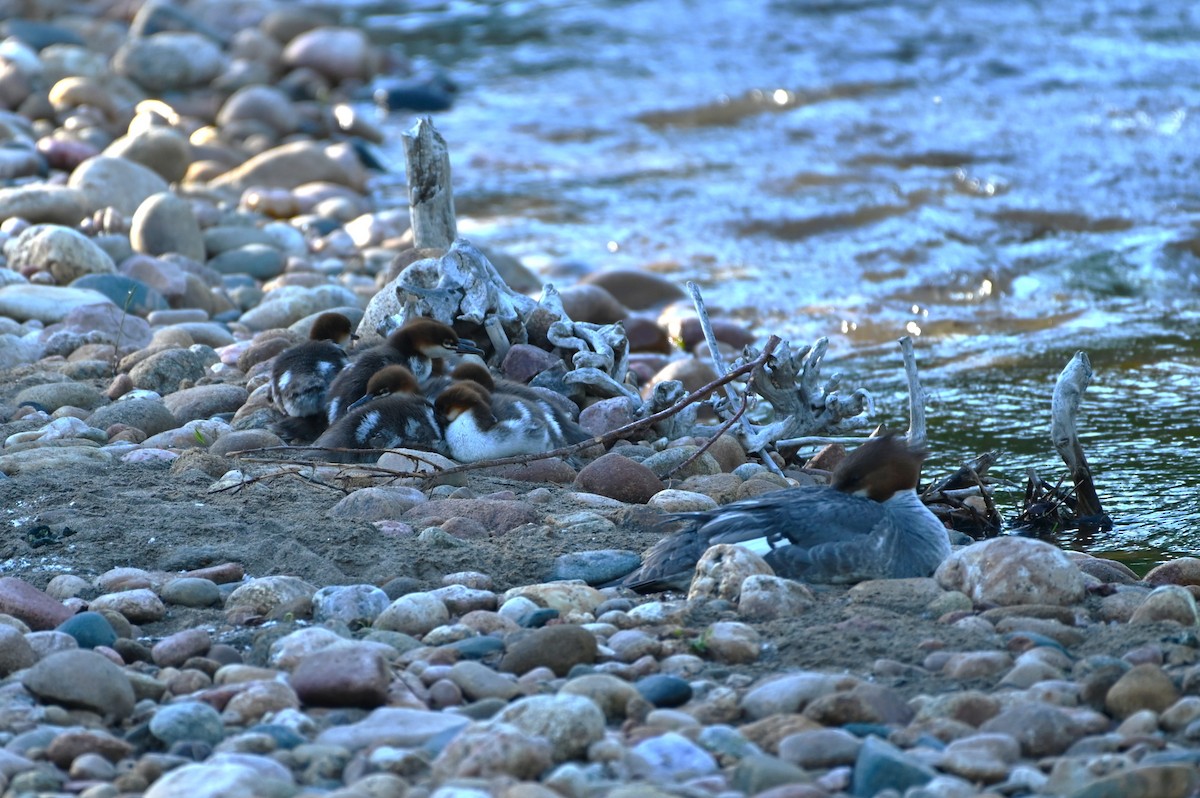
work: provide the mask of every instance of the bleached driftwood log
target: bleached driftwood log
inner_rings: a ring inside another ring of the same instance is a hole
[[[1093,371],[1086,353],[1078,350],[1060,374],[1053,393],[1052,405],[1051,436],[1054,447],[1067,466],[1075,487],[1077,515],[1081,518],[1089,517],[1103,518],[1105,522],[1111,523],[1105,515],[1093,481],[1090,469],[1078,438],[1077,419],[1080,404],[1093,375]]]
[[[457,237],[455,213],[451,182],[451,171],[447,144],[428,116],[417,120],[412,128],[401,135],[407,163],[406,174],[410,207],[410,217],[415,247],[447,249]]]
[[[907,439],[911,447],[924,448],[927,439],[925,410],[926,394],[920,382],[916,363],[914,347],[912,338],[908,335],[899,338],[908,385],[910,420]]]

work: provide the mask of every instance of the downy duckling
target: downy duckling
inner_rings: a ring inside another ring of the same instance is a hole
[[[389,365],[370,376],[364,397],[352,405],[348,413],[339,419],[315,441],[315,446],[331,449],[372,449],[415,448],[436,451],[441,450],[442,432],[432,404],[420,393],[418,380],[408,368],[398,365]],[[374,459],[378,454],[371,454],[368,459]]]
[[[445,423],[443,434],[446,449],[455,460],[463,463],[522,454],[539,453],[562,446],[564,442],[553,416],[538,403],[514,396],[491,392],[475,381],[459,381],[450,385],[435,399],[435,408]]]
[[[345,348],[354,337],[350,320],[340,313],[327,312],[320,315],[313,321],[308,340],[283,351],[273,360],[270,378],[270,396],[275,407],[287,417],[279,423],[280,430],[289,438],[298,437],[309,439],[324,428],[324,412],[327,393],[337,376],[349,363]]]
[[[385,343],[363,351],[341,372],[330,387],[327,414],[328,423],[332,424],[347,413],[351,405],[367,394],[367,385],[372,375],[388,365],[405,366],[419,382],[429,377],[433,370],[433,361],[457,354],[483,354],[481,350],[470,340],[460,338],[452,328],[433,319],[416,318],[391,334]]]

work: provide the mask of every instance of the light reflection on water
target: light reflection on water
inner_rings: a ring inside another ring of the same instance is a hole
[[[1095,540],[1062,543],[1127,554],[1140,564],[1200,549],[1199,432],[1192,407],[1200,378],[1196,347],[1200,196],[1195,181],[1199,85],[1177,77],[1200,59],[1200,6],[1180,0],[1149,5],[1136,0],[1086,4],[964,2],[710,3],[693,0],[540,1],[527,3],[419,2],[398,16],[388,4],[354,3],[380,36],[443,64],[464,89],[454,109],[434,120],[451,146],[459,211],[472,237],[537,263],[571,259],[598,268],[656,263],[675,280],[695,279],[719,311],[800,343],[830,336],[830,363],[883,399],[884,417],[899,422],[906,407],[895,339],[913,324],[925,383],[935,398],[930,424],[936,466],[950,468],[982,449],[1004,449],[1000,467],[1020,482],[1029,466],[1050,478],[1061,471],[1046,432],[1053,380],[1077,348],[1088,350],[1097,373],[1081,414],[1085,448],[1116,530]],[[412,121],[399,114],[387,124],[392,138]]]

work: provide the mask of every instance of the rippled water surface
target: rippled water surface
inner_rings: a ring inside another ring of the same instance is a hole
[[[932,403],[933,472],[991,447],[1005,452],[999,468],[1019,481],[1029,466],[1052,478],[1061,471],[1046,433],[1053,379],[1078,348],[1088,351],[1097,374],[1083,407],[1084,446],[1116,529],[1093,539],[1062,541],[1144,565],[1200,548],[1196,398],[1199,394],[1198,209],[1200,6],[1186,2],[707,2],[700,0],[493,3],[461,2],[342,6],[368,22],[377,38],[440,64],[463,87],[455,107],[434,120],[451,147],[462,233],[537,264],[649,267],[678,280],[695,279],[721,312],[803,344],[823,335],[831,337],[829,366],[876,393],[882,419],[903,422],[905,396],[896,337],[912,333]],[[386,125],[394,137],[414,118],[396,113]]]

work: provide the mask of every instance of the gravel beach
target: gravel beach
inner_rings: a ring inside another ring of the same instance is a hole
[[[666,514],[712,507],[814,479],[797,468],[775,475],[728,437],[677,470],[701,444],[686,434],[615,443],[608,453],[416,479],[403,452],[361,465],[262,462],[283,447],[267,388],[273,356],[305,339],[315,315],[337,309],[371,338],[377,305],[406,266],[444,253],[414,251],[408,209],[380,206],[361,145],[382,140],[371,115],[352,103],[379,73],[406,76],[403,60],[317,10],[268,2],[0,4],[0,48],[0,542],[0,796],[472,798],[738,797],[1190,796],[1200,790],[1200,558],[1173,559],[1140,578],[1119,563],[1013,536],[958,547],[932,577],[813,587],[776,577],[761,559],[733,546],[702,562],[688,593],[645,596],[604,585],[636,568],[641,553],[664,536]],[[648,271],[593,274],[560,292],[569,319],[598,326],[623,321],[631,369],[647,385],[675,379],[692,390],[714,377],[680,287]],[[532,336],[496,365],[516,381],[563,389],[564,352]],[[575,394],[580,425],[597,436],[635,419],[629,398]],[[536,295],[542,281],[505,253],[486,253],[509,288]],[[724,321],[714,331],[731,354],[755,340],[751,331]]]

